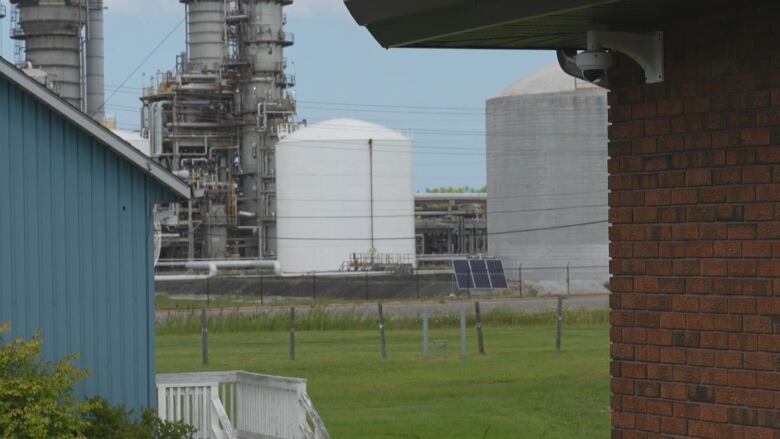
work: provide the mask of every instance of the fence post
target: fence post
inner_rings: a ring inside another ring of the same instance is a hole
[[[262,306],[264,302],[264,276],[262,272],[261,271],[260,278],[260,302]]]
[[[476,322],[478,341],[478,350],[480,355],[485,355],[484,343],[483,336],[483,330],[481,317],[480,304],[479,302],[475,302],[475,308]]]
[[[567,283],[567,296],[571,295],[570,294],[570,263],[567,263],[566,275],[567,279],[566,281]]]
[[[295,361],[296,357],[296,334],[295,311],[295,307],[291,307],[290,312],[290,341],[289,352],[291,361]]]
[[[367,270],[365,273],[365,299],[367,303],[369,300],[369,273]]]
[[[387,358],[386,344],[385,331],[385,325],[383,311],[383,307],[382,303],[378,303],[379,323],[380,334],[381,346],[381,354],[383,359]]]
[[[454,270],[454,268],[452,273],[451,280],[451,293],[455,293],[456,289],[455,290],[456,280],[456,274]],[[458,292],[460,292],[459,290]]]
[[[316,292],[317,294],[316,285],[316,272],[313,272],[312,275],[312,292],[313,300],[315,303],[316,304],[317,297]]]
[[[206,279],[206,287],[207,303],[207,307],[211,306],[210,305],[210,279],[208,276]]]
[[[202,346],[202,364],[207,366],[208,362],[208,320],[207,311],[204,307],[201,312],[201,324]]]
[[[420,299],[420,295],[419,268],[417,268],[416,270],[415,268],[416,284],[416,296],[418,300]]]
[[[562,322],[563,320],[563,297],[558,296],[557,300],[556,319],[556,352],[559,353],[561,352]]]
[[[429,311],[427,305],[423,309],[423,357],[427,360],[429,356],[429,342],[428,338],[429,336],[428,332],[429,328]]]
[[[461,359],[465,359],[467,355],[466,336],[466,309],[464,305],[461,309],[460,331],[461,351]]]
[[[523,293],[523,289],[522,272],[522,264],[519,264],[518,270],[519,288],[520,295],[522,298]]]

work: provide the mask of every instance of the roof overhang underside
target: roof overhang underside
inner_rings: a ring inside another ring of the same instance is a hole
[[[737,2],[733,0],[345,0],[346,5],[358,23],[366,27],[380,44],[385,47],[504,49],[583,49],[586,45],[586,31],[591,30],[606,30],[636,32],[664,30],[672,23],[682,18],[714,10],[760,3],[767,0],[745,0]]]

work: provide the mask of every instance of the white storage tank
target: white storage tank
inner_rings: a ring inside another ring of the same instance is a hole
[[[511,85],[487,103],[488,251],[504,260],[509,277],[515,281],[522,275],[525,284],[541,293],[563,293],[567,291],[565,266],[570,265],[570,287],[572,293],[588,293],[605,292],[604,285],[609,279],[608,233],[607,136],[607,91],[576,79],[564,73],[555,63]]]
[[[400,133],[372,123],[349,119],[334,119],[299,130],[287,137],[276,146],[278,247],[278,259],[284,272],[289,273],[333,272],[342,269],[355,255],[368,254],[374,249],[379,255],[397,255],[406,257],[408,262],[414,263],[415,245],[413,167],[412,145],[409,139]]]

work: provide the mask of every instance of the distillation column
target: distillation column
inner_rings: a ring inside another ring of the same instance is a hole
[[[284,72],[284,47],[292,45],[292,38],[284,32],[284,20],[283,7],[293,2],[274,0],[250,0],[246,5],[249,21],[248,29],[242,36],[240,49],[243,59],[250,64],[250,77],[241,85],[241,111],[248,121],[242,129],[241,146],[241,164],[243,171],[241,186],[243,197],[242,210],[256,213],[258,248],[256,256],[267,257],[276,254],[276,233],[275,212],[276,207],[275,172],[275,147],[279,139],[275,130],[278,125],[289,121],[293,110],[291,101],[286,99],[284,91],[289,84]]]
[[[204,252],[208,258],[222,258],[228,256],[229,222],[228,193],[230,189],[229,166],[224,151],[218,152],[217,133],[223,133],[226,128],[221,126],[217,110],[221,102],[222,80],[227,51],[226,39],[225,0],[180,0],[186,5],[188,54],[183,71],[183,80],[173,104],[177,138],[173,138],[176,161],[175,166],[180,166],[179,160],[186,157],[196,160],[209,160],[205,170],[201,165],[198,171],[209,181],[205,183],[205,196],[197,202],[195,208],[201,212],[202,224],[197,234],[205,245]],[[188,235],[189,245],[188,256],[193,254],[195,232],[190,228]]]
[[[187,6],[188,34],[188,71],[192,73],[210,73],[219,72],[223,65],[226,51],[225,38],[225,5],[224,0],[182,0]]]
[[[11,3],[17,6],[20,15],[19,28],[12,30],[12,38],[25,41],[26,61],[35,68],[43,70],[47,73],[47,79],[54,87],[54,91],[74,106],[83,110],[81,71],[81,30],[85,22],[85,10],[83,0],[11,0]]]

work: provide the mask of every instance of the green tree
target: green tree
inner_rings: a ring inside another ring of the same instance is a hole
[[[473,188],[469,186],[465,186],[463,187],[450,187],[428,188],[426,189],[426,193],[443,194],[454,194],[477,193],[483,193],[487,192],[487,185],[480,188]]]

